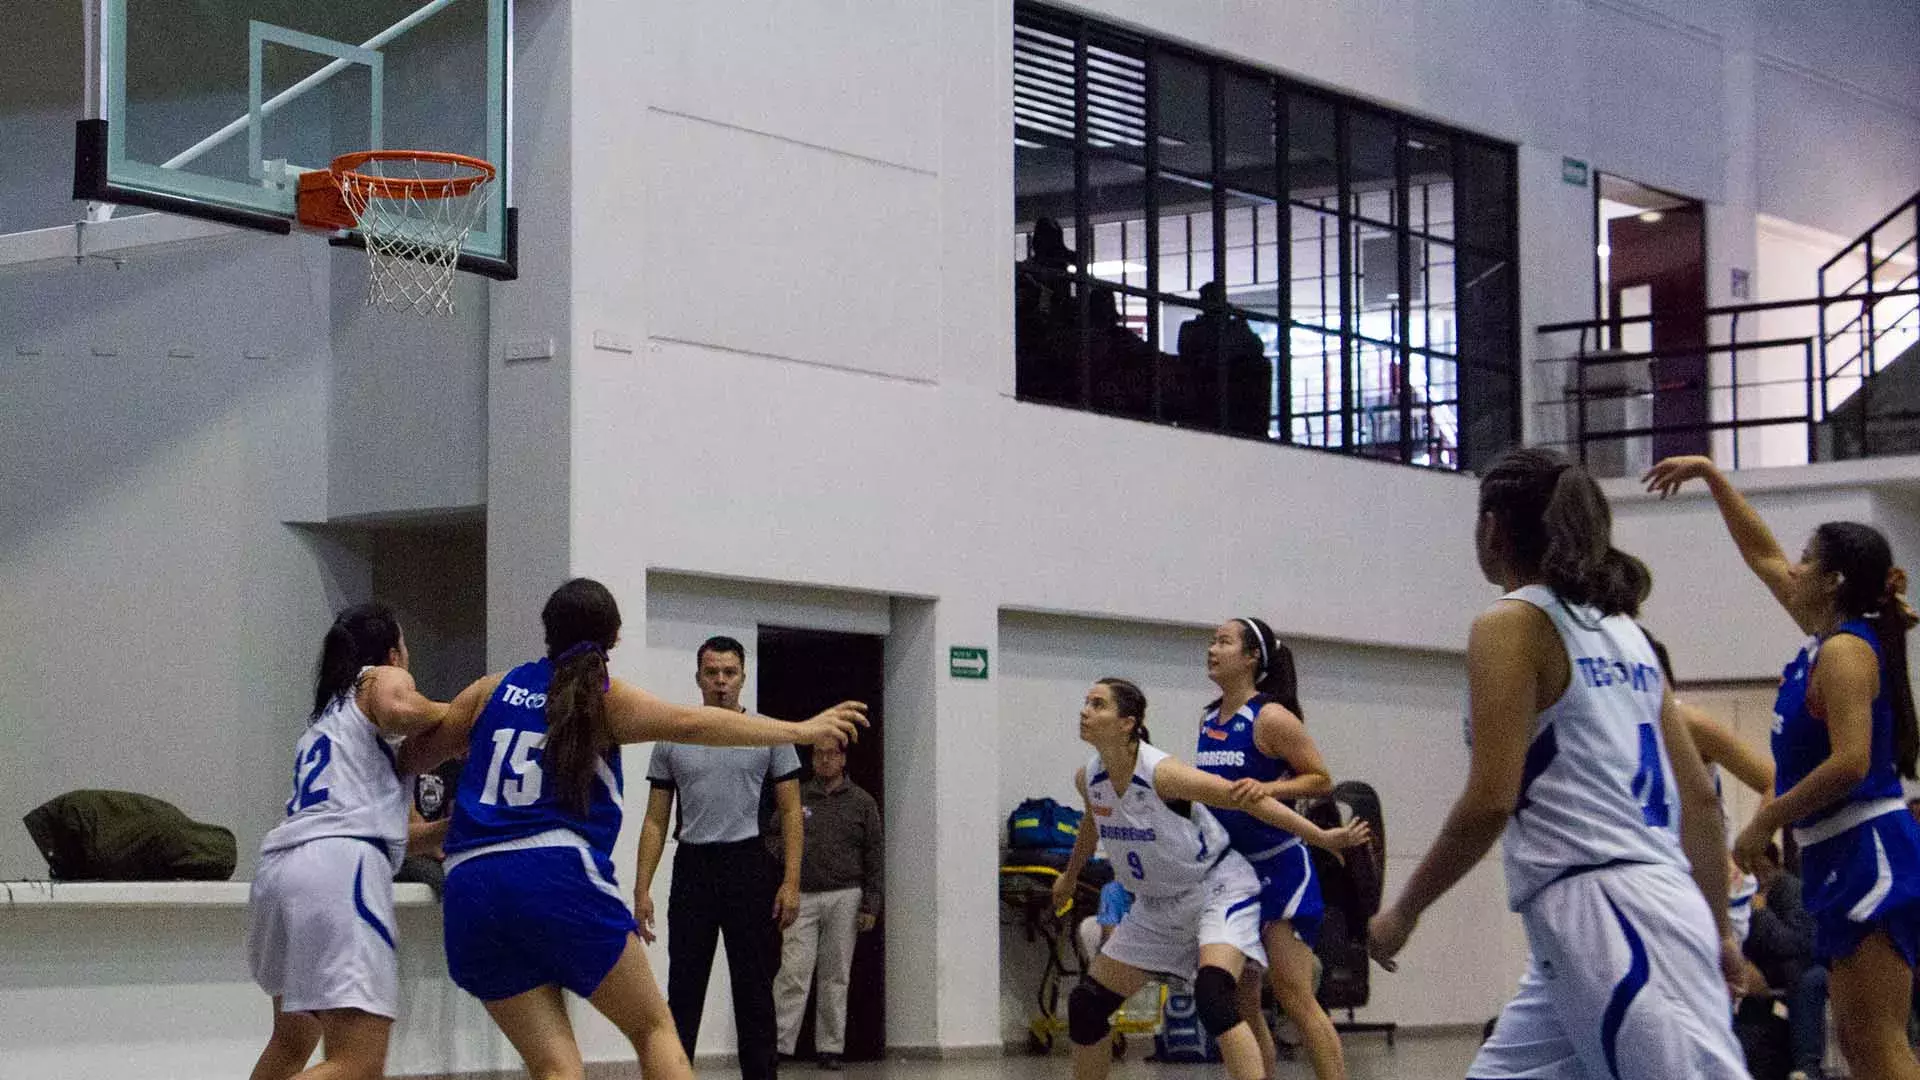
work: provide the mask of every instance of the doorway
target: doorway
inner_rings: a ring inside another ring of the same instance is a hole
[[[1707,261],[1704,205],[1696,200],[1608,174],[1599,174],[1595,190],[1595,317],[1606,321],[1650,314],[1652,321],[1608,327],[1602,347],[1621,352],[1658,354],[1650,365],[1651,427],[1683,430],[1656,430],[1651,439],[1652,460],[1679,454],[1710,453],[1710,368],[1707,349]]]
[[[885,818],[884,752],[884,637],[873,635],[760,625],[757,632],[757,702],[762,714],[802,719],[847,699],[867,702],[871,727],[848,749],[847,776],[875,798]],[[881,1060],[886,1044],[885,1017],[885,911],[878,927],[857,937],[850,977],[844,1055],[849,1062]],[[811,994],[795,1052],[800,1059],[810,1061],[816,1056],[813,1001]],[[803,766],[810,768],[811,748],[800,748]]]

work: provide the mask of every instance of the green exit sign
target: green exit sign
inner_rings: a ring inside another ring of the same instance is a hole
[[[967,679],[987,679],[989,674],[988,648],[982,647],[954,646],[950,648],[950,674],[952,678]]]
[[[1565,183],[1586,188],[1589,184],[1589,165],[1584,161],[1563,156],[1562,167],[1562,176]]]

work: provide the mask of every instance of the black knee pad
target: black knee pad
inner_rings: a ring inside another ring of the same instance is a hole
[[[1224,969],[1216,966],[1207,966],[1200,969],[1194,985],[1194,997],[1197,1016],[1209,1033],[1218,1038],[1241,1022],[1238,1007],[1235,978]]]
[[[1081,980],[1069,994],[1068,1007],[1068,1031],[1071,1041],[1080,1046],[1091,1046],[1103,1043],[1111,1032],[1111,1018],[1124,1000],[1123,996],[1113,991],[1089,977]]]

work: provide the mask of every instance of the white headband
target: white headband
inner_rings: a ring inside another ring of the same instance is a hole
[[[1252,618],[1240,617],[1235,619],[1254,633],[1260,654],[1260,662],[1258,673],[1264,675],[1268,669],[1270,660],[1265,638],[1258,625]]]

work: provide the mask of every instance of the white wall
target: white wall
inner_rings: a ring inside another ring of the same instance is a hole
[[[889,919],[891,944],[921,959],[896,971],[895,1042],[952,1048],[999,1043],[998,954],[977,947],[998,915],[992,875],[1005,794],[1028,761],[1001,736],[1010,686],[950,681],[937,666],[948,645],[987,644],[1003,662],[1002,610],[1100,616],[1089,655],[1123,622],[1196,627],[1249,607],[1300,640],[1315,721],[1340,769],[1385,776],[1402,759],[1463,761],[1449,651],[1487,594],[1470,561],[1472,481],[1021,404],[1010,400],[1011,6],[1000,0],[882,5],[523,1],[518,7],[516,200],[522,209],[521,281],[486,287],[487,367],[394,391],[486,425],[482,475],[472,427],[415,427],[416,440],[352,446],[329,436],[328,412],[378,393],[373,362],[328,385],[329,256],[266,240],[139,265],[0,279],[0,350],[42,341],[0,373],[0,449],[37,467],[0,489],[0,712],[11,736],[80,717],[127,717],[184,701],[217,720],[198,727],[126,726],[134,743],[26,738],[0,765],[0,790],[24,812],[52,776],[144,784],[168,760],[164,790],[197,814],[238,818],[277,801],[319,617],[371,584],[364,551],[342,550],[281,522],[487,501],[487,657],[496,669],[538,648],[538,605],[569,572],[598,575],[628,604],[630,643],[615,665],[653,680],[655,573],[787,583],[884,601],[902,650],[889,653],[889,689],[925,697],[916,724],[889,740],[889,768],[928,793],[890,845],[925,854],[892,885],[932,896],[918,920]],[[1915,172],[1910,9],[1877,0],[1854,29],[1787,0],[1507,0],[1439,5],[1101,1],[1089,11],[1520,144],[1524,323],[1584,315],[1590,302],[1590,192],[1559,182],[1562,155],[1710,201],[1716,298],[1731,266],[1753,266],[1756,212],[1849,234],[1903,195]],[[1622,533],[1662,574],[1655,616],[1688,621],[1675,643],[1702,678],[1765,678],[1785,655],[1769,636],[1722,630],[1761,624],[1756,604],[1733,598],[1737,571],[1699,542],[1712,523],[1685,507],[1622,509]],[[1380,1011],[1409,1022],[1469,1011],[1504,982],[1512,955],[1463,966],[1499,901],[1498,874],[1484,870],[1430,920],[1402,978],[1379,980]],[[1777,497],[1785,533],[1837,514],[1906,521],[1857,474],[1780,481],[1840,487]],[[1419,770],[1435,786],[1394,794],[1396,866],[1423,845],[1452,775]],[[67,174],[66,144],[47,135],[27,185],[0,184],[0,199]],[[685,679],[675,615],[662,608],[662,688]],[[1177,673],[1190,659],[1184,632],[1139,644]],[[75,668],[104,675],[56,702],[48,674]],[[552,339],[552,360],[504,363],[503,345]],[[1457,1002],[1426,989],[1429,970],[1465,983]],[[178,342],[197,350],[191,378],[164,352]],[[585,1025],[595,1055],[625,1054]],[[0,867],[32,859],[16,836]]]
[[[248,975],[243,885],[232,903],[170,908],[10,906],[0,910],[0,935],[8,944],[0,987],[0,1078],[145,1076],[173,1078],[245,1075],[257,1059],[269,1033],[269,1005]],[[446,973],[439,908],[416,884],[420,896],[396,907],[400,1014],[391,1034],[387,1063],[390,1075],[437,1076],[519,1068],[518,1056],[476,1000],[453,985]]]
[[[486,503],[487,429],[490,281],[470,275],[457,275],[453,290],[455,315],[422,319],[366,304],[366,254],[348,248],[332,252],[331,307],[332,380],[329,407],[328,511],[333,518],[392,515],[461,508],[475,511]]]
[[[1007,293],[1011,13],[1006,4],[974,0],[927,15],[911,5],[751,4],[577,6],[574,43],[570,536],[571,563],[633,596],[657,569],[933,599],[935,646],[993,641],[1002,610],[1074,613],[1160,624],[1204,625],[1244,605],[1268,612],[1284,634],[1402,650],[1456,650],[1487,591],[1471,567],[1472,482],[1011,402],[1011,301]],[[1756,195],[1751,67],[1765,28],[1751,2],[1644,4],[1621,0],[1441,5],[1155,4],[1110,0],[1089,11],[1520,143],[1526,322],[1586,314],[1590,300],[1591,193],[1559,182],[1561,155],[1724,204],[1721,261],[1750,267]],[[937,798],[934,835],[945,838],[931,878],[955,906],[938,924],[957,946],[933,951],[941,1042],[997,1042],[1001,1016],[965,1001],[946,1005],[947,965],[979,962],[960,946],[987,925],[992,848],[958,822],[997,836],[1003,809],[964,801]],[[990,773],[1024,778],[1023,749],[977,739],[979,718],[1009,707],[1001,687],[972,707],[965,688],[936,677],[936,714],[971,737],[936,728],[927,750],[993,761]],[[1444,1006],[1409,991],[1402,1018]],[[1432,735],[1459,753],[1455,716]],[[1335,655],[1327,669],[1368,671],[1358,659]],[[1498,903],[1497,880],[1476,883],[1487,904]],[[954,766],[942,755],[935,779],[943,792]],[[1432,690],[1403,672],[1410,699]]]
[[[75,4],[29,4],[8,8],[9,34],[0,44],[0,127],[7,131],[8,152],[0,161],[0,234],[67,224],[77,217],[71,197],[75,123],[82,117],[82,6]],[[64,168],[50,164],[64,161]]]
[[[572,5],[564,0],[530,0],[515,6],[515,203],[520,209],[520,280],[489,285],[485,492],[488,500],[487,621],[489,669],[501,671],[535,653],[543,643],[537,614],[551,590],[571,575],[568,548],[571,524],[568,468],[571,452],[571,316],[574,147],[569,84],[574,36]],[[551,359],[504,361],[507,343],[550,343],[555,347]]]
[[[325,517],[326,309],[309,301],[326,295],[325,246],[248,238],[129,262],[119,271],[103,263],[0,277],[0,459],[11,463],[0,492],[0,718],[8,751],[0,757],[0,815],[11,822],[46,798],[76,787],[119,787],[151,793],[237,832],[243,877],[284,796],[287,754],[307,709],[317,645],[334,606],[368,587],[364,561],[354,550],[287,523]],[[0,877],[41,877],[47,870],[21,829],[0,829]]]
[[[1774,680],[1805,638],[1741,562],[1710,497],[1692,486],[1665,502],[1647,496],[1628,480],[1605,483],[1613,507],[1616,544],[1647,561],[1656,583],[1644,619],[1669,646],[1686,681],[1723,682]],[[1797,558],[1817,525],[1830,520],[1853,520],[1875,525],[1888,536],[1898,564],[1920,566],[1920,515],[1913,501],[1912,459],[1883,459],[1788,469],[1757,469],[1734,476],[1790,558]]]
[[[1002,619],[999,701],[1002,762],[998,808],[1003,819],[1022,798],[1048,796],[1077,807],[1071,775],[1089,756],[1074,728],[1084,690],[1095,678],[1114,674],[1137,681],[1149,697],[1148,722],[1156,744],[1180,756],[1191,756],[1198,717],[1217,691],[1205,677],[1203,658],[1212,623],[1185,627],[1008,612]],[[1463,738],[1465,686],[1459,655],[1361,647],[1293,638],[1308,727],[1336,779],[1368,781],[1381,794],[1387,825],[1390,893],[1425,852],[1464,780],[1467,756]],[[1505,913],[1504,883],[1492,857],[1428,915],[1397,976],[1374,972],[1374,1004],[1364,1013],[1406,1024],[1478,1024],[1498,1011],[1522,973],[1526,949],[1517,918]],[[1009,1042],[1022,1040],[1045,953],[1016,925],[1002,925],[1001,1034]],[[1457,957],[1471,953],[1478,959],[1469,967]]]
[[[1801,300],[1817,294],[1820,267],[1844,248],[1850,239],[1763,214],[1758,220],[1752,301]],[[1785,346],[1760,350],[1742,350],[1741,381],[1757,384],[1740,395],[1741,415],[1750,418],[1799,415],[1807,410],[1805,383],[1808,356],[1802,347]],[[1808,462],[1806,427],[1794,424],[1746,431],[1740,434],[1741,468],[1784,466]],[[1743,324],[1741,339],[1751,341],[1814,339],[1814,364],[1818,371],[1819,310],[1809,307],[1758,313]],[[1830,389],[1831,404],[1838,406],[1857,384],[1836,382]],[[1836,308],[1829,318],[1847,319],[1853,316]],[[1722,450],[1715,451],[1721,460],[1732,462]],[[1732,436],[1728,435],[1719,439],[1723,447]],[[1819,415],[1820,403],[1815,399],[1815,416]]]
[[[1920,187],[1920,69],[1912,61],[1912,43],[1920,39],[1920,7],[1897,0],[1859,0],[1839,5],[1806,4],[1790,0],[1758,0],[1760,38],[1757,53],[1756,110],[1760,120],[1757,152],[1760,211],[1851,238]]]

